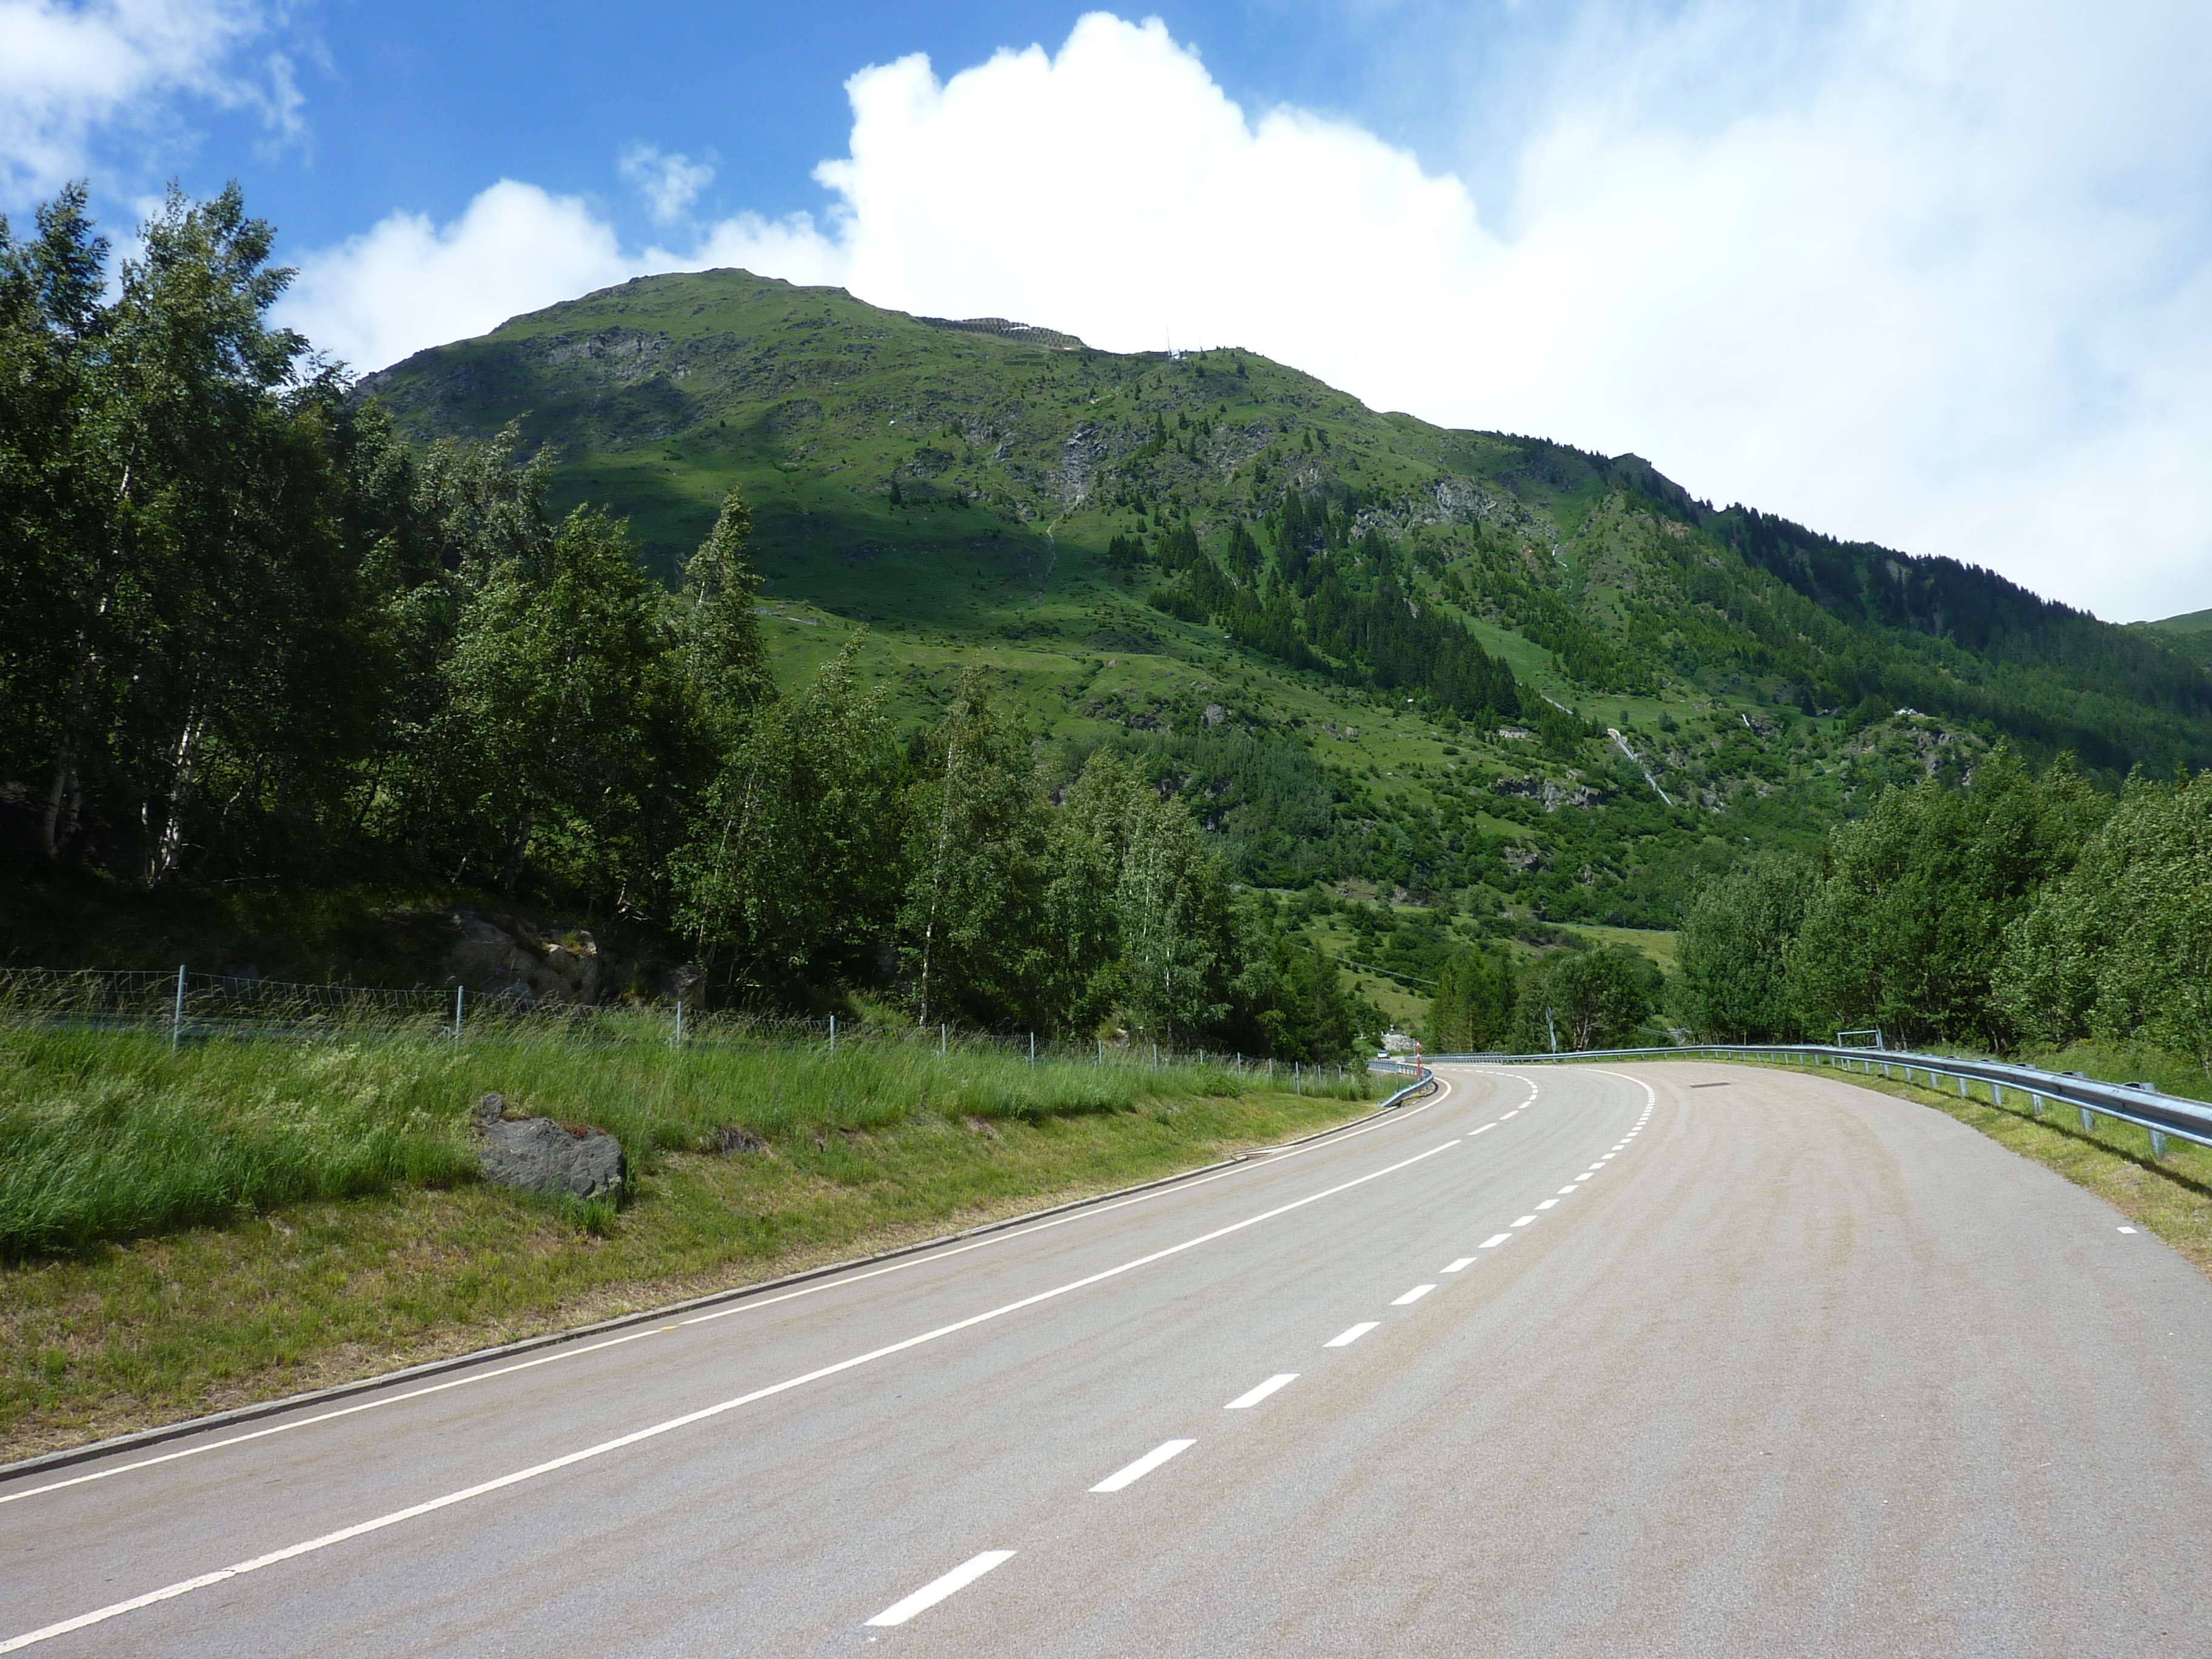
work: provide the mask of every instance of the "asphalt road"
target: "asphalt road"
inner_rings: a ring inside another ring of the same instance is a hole
[[[1816,1076],[1670,1063],[1636,1068],[1446,1069],[1443,1097],[1340,1136],[1128,1200],[627,1331],[57,1471],[0,1479],[0,1650],[68,1655],[1360,1655],[2197,1654],[2212,1652],[2212,1284],[2098,1200],[1935,1112]]]

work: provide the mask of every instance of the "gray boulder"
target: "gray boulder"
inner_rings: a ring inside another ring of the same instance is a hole
[[[501,1095],[489,1092],[477,1101],[473,1115],[473,1137],[483,1178],[507,1188],[551,1196],[569,1195],[580,1199],[620,1198],[626,1174],[625,1157],[619,1139],[594,1127],[568,1125],[540,1116],[509,1116]]]

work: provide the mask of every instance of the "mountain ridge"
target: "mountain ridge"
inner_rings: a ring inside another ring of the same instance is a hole
[[[1101,741],[1144,750],[1260,882],[1459,894],[1469,914],[1667,927],[1689,886],[1749,844],[1807,845],[1890,780],[1967,769],[2001,738],[2044,758],[2069,749],[2110,782],[2134,766],[2212,765],[2212,678],[2177,641],[2099,621],[1974,565],[1835,538],[1741,505],[1716,509],[1637,455],[1602,456],[1540,438],[1448,428],[1366,406],[1316,378],[1237,347],[1183,354],[1103,352],[1060,331],[988,319],[918,319],[824,289],[727,270],[631,280],[415,356],[360,382],[415,439],[484,439],[514,422],[527,448],[556,448],[555,504],[605,503],[629,520],[648,568],[670,580],[732,487],[746,495],[782,673],[802,674],[865,624],[864,663],[915,718],[941,704],[957,661],[988,662],[1030,722],[1048,772]],[[1236,763],[1190,745],[1250,744]],[[1440,641],[1462,662],[1440,679]]]

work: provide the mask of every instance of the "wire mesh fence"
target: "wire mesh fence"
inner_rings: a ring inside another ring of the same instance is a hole
[[[957,1028],[948,1022],[815,1019],[687,1006],[684,1002],[580,1005],[476,994],[465,988],[377,988],[292,982],[192,972],[182,966],[173,971],[0,968],[0,1028],[143,1032],[166,1037],[172,1047],[211,1041],[359,1042],[409,1040],[459,1042],[528,1042],[589,1047],[651,1043],[688,1048],[817,1048],[830,1054],[855,1045],[895,1045],[949,1055],[987,1053],[1030,1063],[1150,1068],[1210,1066],[1302,1088],[1346,1082],[1364,1070],[1334,1062],[1285,1061],[1220,1049],[1185,1048],[1129,1034],[1082,1038]]]

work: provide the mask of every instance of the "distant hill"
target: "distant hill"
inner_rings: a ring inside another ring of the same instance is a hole
[[[1314,378],[1243,349],[1115,355],[1025,324],[909,318],[826,290],[726,270],[634,280],[415,356],[362,382],[418,438],[488,436],[508,422],[559,452],[558,502],[606,502],[629,517],[650,568],[671,580],[732,486],[751,501],[782,672],[802,673],[865,623],[864,663],[917,715],[943,697],[962,661],[993,662],[1034,727],[1048,770],[1103,740],[1145,756],[1165,787],[1186,789],[1249,880],[1462,896],[1472,912],[1667,927],[1689,884],[1750,844],[1804,844],[1890,779],[1963,770],[2001,736],[2041,757],[2068,749],[2108,778],[2135,766],[2212,765],[2212,682],[2179,624],[2119,628],[2039,598],[1986,569],[1835,539],[1744,507],[1714,509],[1640,459],[1375,412]]]
[[[2204,610],[2166,618],[2137,623],[2131,626],[2180,635],[2192,635],[2212,633],[2212,610]]]

